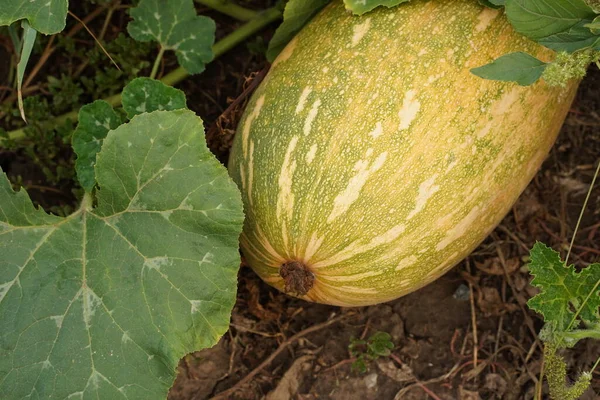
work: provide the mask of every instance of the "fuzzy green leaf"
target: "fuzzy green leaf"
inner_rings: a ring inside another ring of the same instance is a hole
[[[538,241],[530,252],[531,261],[529,265],[530,272],[534,277],[531,283],[542,291],[528,302],[529,307],[543,315],[545,322],[551,326],[552,330],[559,333],[578,328],[578,323],[572,323],[578,311],[577,317],[588,323],[598,323],[600,319],[599,311],[600,303],[600,263],[590,265],[578,273],[573,266],[565,266],[558,253]]]
[[[179,358],[190,352],[212,346],[227,329],[235,297],[239,262],[238,241],[243,218],[240,194],[224,168],[206,148],[201,120],[188,110],[154,112],[137,116],[129,123],[110,131],[97,158],[95,169],[99,186],[97,207],[93,209],[90,195],[85,195],[81,209],[64,219],[35,209],[25,191],[15,193],[5,175],[0,173],[0,344],[0,399],[36,398],[41,399],[165,399],[175,377]]]
[[[390,8],[409,1],[411,0],[344,0],[345,8],[351,12],[356,15],[361,15],[370,11],[380,6],[384,6]]]
[[[539,43],[556,51],[564,51],[571,52],[593,46],[599,38],[584,26],[591,22],[595,14],[584,0],[506,0],[505,7],[507,17],[516,31]]]
[[[471,69],[472,73],[482,78],[487,79],[503,81],[513,81],[523,86],[531,85],[541,77],[547,65],[547,64],[528,54],[521,52],[515,52],[500,57],[489,64],[479,67]]]
[[[126,111],[128,118],[132,118],[136,115],[150,112],[158,110],[165,110],[167,111],[186,108],[186,98],[184,93],[180,90],[167,85],[157,80],[143,77],[144,78],[137,78],[132,81],[123,89],[122,98],[123,109]]]
[[[215,38],[215,24],[212,19],[202,16],[197,16],[192,0],[141,0],[138,6],[130,10],[130,14],[133,19],[128,25],[127,30],[134,39],[144,42],[154,40],[160,43],[163,49],[175,51],[179,64],[191,74],[196,74],[204,71],[206,63],[210,62],[213,58],[212,46]]]
[[[109,103],[102,100],[98,100],[90,104],[84,105],[80,110],[78,116],[78,124],[72,136],[72,145],[77,157],[75,165],[78,180],[84,190],[89,193],[94,188],[96,181],[94,166],[96,162],[96,155],[101,149],[103,140],[105,139],[109,131],[117,128],[122,122]]]
[[[269,43],[266,55],[269,62],[273,62],[277,56],[300,30],[323,8],[331,1],[329,0],[289,0],[285,7],[283,15],[283,22],[277,29],[273,37]]]
[[[3,0],[0,9],[0,26],[10,25],[14,22],[24,19],[28,20],[29,24],[35,30],[45,34],[54,34],[63,30],[66,23],[66,17],[68,9],[68,0]]]

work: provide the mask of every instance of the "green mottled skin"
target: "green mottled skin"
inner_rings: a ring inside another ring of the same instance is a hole
[[[433,281],[466,256],[501,220],[538,169],[554,141],[574,95],[577,81],[566,88],[549,88],[542,82],[526,88],[513,83],[487,81],[470,74],[469,69],[483,65],[508,52],[525,51],[547,61],[552,53],[513,32],[503,15],[482,7],[474,0],[416,0],[392,9],[380,8],[359,18],[348,14],[339,0],[325,9],[287,46],[253,96],[238,128],[229,163],[230,173],[241,189],[247,215],[241,245],[247,262],[264,280],[283,291],[284,283],[278,272],[282,263],[295,259],[303,263],[315,274],[315,285],[303,298],[313,301],[346,306],[373,304],[397,298]]]

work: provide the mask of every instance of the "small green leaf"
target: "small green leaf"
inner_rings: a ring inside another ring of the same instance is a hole
[[[592,46],[597,39],[585,25],[591,22],[595,15],[588,5],[582,0],[506,0],[505,9],[507,17],[516,31],[539,43],[556,51],[563,51],[572,52]]]
[[[158,41],[163,49],[175,51],[179,63],[189,74],[196,74],[202,72],[205,68],[205,64],[213,59],[212,47],[215,37],[215,24],[212,19],[202,16],[196,16],[193,0],[141,0],[137,7],[130,9],[130,14],[133,19],[127,26],[128,33],[135,39],[142,42],[154,40]]]
[[[78,180],[83,189],[87,192],[91,192],[96,184],[96,180],[94,168],[96,161],[96,155],[101,150],[102,144],[109,131],[117,128],[122,122],[109,103],[102,100],[98,100],[90,104],[84,105],[80,110],[78,114],[78,124],[72,136],[72,145],[77,157],[75,165]]]
[[[0,26],[9,25],[19,20],[26,19],[33,29],[47,35],[58,33],[64,29],[66,22],[66,17],[68,9],[68,0],[3,0],[0,9]]]
[[[109,133],[97,157],[98,205],[93,209],[91,196],[87,193],[79,210],[65,218],[49,215],[34,207],[24,190],[15,193],[5,175],[0,173],[0,358],[0,399],[124,399],[164,400],[175,378],[179,359],[187,353],[213,346],[227,329],[235,300],[239,262],[238,242],[243,220],[240,193],[225,169],[206,148],[201,120],[188,109],[141,114]]]
[[[481,5],[491,8],[496,9],[498,9],[504,6],[504,0],[478,0]]]
[[[23,106],[22,90],[21,92],[24,75],[35,40],[37,35],[37,31],[31,27],[27,21],[23,20],[21,24],[23,29],[23,35],[21,52],[19,61],[17,67],[17,83],[18,105],[21,116],[24,121],[27,122]]]
[[[529,265],[530,271],[534,278],[531,283],[535,286],[540,288],[541,292],[527,302],[529,307],[543,315],[545,322],[551,325],[553,331],[560,333],[577,328],[578,324],[573,322],[576,316],[588,324],[600,322],[599,310],[600,304],[600,263],[592,264],[577,274],[573,266],[565,266],[558,253],[538,241],[530,252],[531,261]]]
[[[391,340],[391,335],[388,333],[379,331],[370,336],[368,343],[368,354],[371,359],[375,359],[381,356],[388,356],[394,347],[394,346]]]
[[[136,115],[143,113],[147,113],[158,110],[165,110],[167,111],[186,108],[186,98],[184,93],[180,90],[167,85],[157,80],[143,77],[144,78],[137,78],[132,81],[123,89],[122,98],[123,109],[126,111],[128,118],[132,118]]]
[[[356,358],[356,360],[352,362],[351,366],[351,370],[363,374],[367,372],[367,365],[364,359],[364,355],[361,355]]]
[[[370,11],[380,6],[384,6],[390,8],[409,1],[410,0],[344,0],[345,8],[351,12],[356,15],[361,15]]]
[[[503,81],[513,81],[523,86],[531,85],[541,77],[547,65],[547,64],[528,54],[521,52],[515,52],[500,57],[489,64],[479,67],[471,69],[471,73],[482,78],[487,79]]]
[[[268,49],[266,54],[268,62],[273,62],[277,56],[285,47],[288,43],[322,8],[330,2],[330,0],[290,0],[285,7],[283,15],[283,23],[277,29],[273,37],[269,43]]]

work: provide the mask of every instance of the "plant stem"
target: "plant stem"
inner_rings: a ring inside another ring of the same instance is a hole
[[[163,57],[165,49],[161,45],[161,47],[157,56],[154,63],[151,73],[149,77],[154,80],[158,71],[158,68]]]
[[[194,0],[198,3],[204,5],[213,9],[221,13],[229,16],[241,21],[248,21],[252,20],[256,18],[260,12],[248,9],[231,2],[230,0]]]
[[[217,58],[266,26],[282,17],[281,11],[275,8],[271,8],[259,13],[259,15],[216,43],[213,47],[214,58]],[[160,81],[168,85],[173,86],[189,76],[184,68],[180,67],[160,78]],[[78,110],[74,110],[70,112],[59,116],[49,121],[52,125],[59,125],[69,120],[76,121],[78,117]],[[19,140],[25,138],[24,128],[19,129],[8,132],[8,138],[14,140]],[[102,99],[107,102],[114,107],[121,105],[121,94],[115,94],[115,95]],[[3,138],[0,138],[1,145]]]
[[[593,373],[599,364],[600,362],[600,357],[598,357],[590,372],[592,375]]]
[[[570,339],[576,342],[583,339],[589,338],[600,339],[600,332],[596,329],[579,329],[573,331],[562,333],[562,337]],[[557,345],[562,346],[562,341]]]
[[[564,264],[568,266],[568,259],[572,249],[575,239],[578,230],[585,210],[596,180],[600,171],[600,159],[597,167],[585,199],[574,231],[572,237],[567,254],[565,258]]]

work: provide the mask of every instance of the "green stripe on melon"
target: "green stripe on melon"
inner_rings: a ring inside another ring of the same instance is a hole
[[[339,0],[324,9],[282,52],[263,83],[256,90],[239,125],[229,162],[230,173],[241,189],[247,215],[240,245],[248,264],[268,283],[284,291],[286,284],[280,273],[283,265],[304,265],[311,285],[304,295],[288,278],[288,287],[307,300],[343,306],[367,305],[387,301],[409,293],[439,277],[472,251],[502,219],[539,167],[554,142],[576,90],[576,81],[567,88],[551,88],[540,82],[529,87],[480,79],[469,72],[471,68],[483,65],[504,54],[522,50],[544,60],[551,58],[551,52],[515,33],[500,12],[482,7],[474,0],[416,0],[391,9],[380,8],[359,18],[348,14]]]

